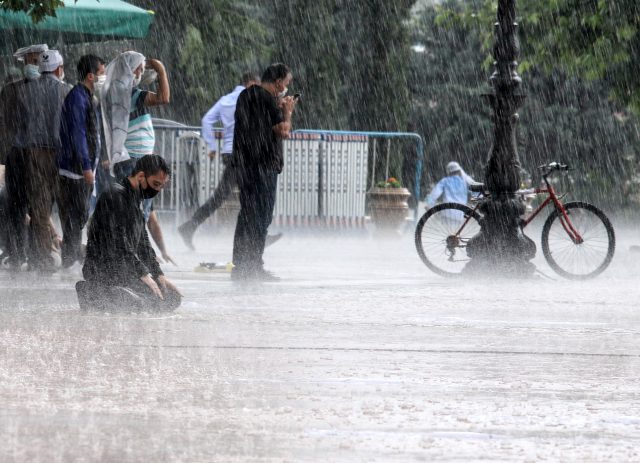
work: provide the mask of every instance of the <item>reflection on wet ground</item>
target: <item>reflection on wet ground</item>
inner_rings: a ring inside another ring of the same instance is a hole
[[[626,253],[634,235],[620,235],[618,253],[609,271],[590,282],[568,282],[555,277],[539,256],[536,265],[554,280],[540,277],[527,281],[451,281],[432,275],[417,258],[410,234],[393,241],[375,241],[365,235],[325,238],[288,234],[265,254],[266,266],[282,277],[282,282],[244,287],[232,284],[227,273],[194,273],[193,269],[200,261],[227,261],[230,255],[231,237],[196,240],[202,254],[173,252],[180,267],[163,267],[186,294],[184,305],[174,313],[80,313],[72,288],[77,276],[61,273],[48,277],[0,274],[0,440],[0,461],[313,461],[476,460],[630,461],[640,459],[640,348],[637,341],[640,324],[636,298],[640,265],[635,254]]]

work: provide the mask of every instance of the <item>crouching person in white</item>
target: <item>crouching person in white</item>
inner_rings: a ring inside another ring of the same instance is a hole
[[[76,288],[81,309],[115,310],[119,309],[146,310],[173,310],[181,304],[181,294],[172,282],[165,277],[156,259],[155,253],[149,242],[141,205],[142,200],[155,196],[166,184],[170,176],[170,169],[162,158],[156,155],[147,155],[138,160],[131,175],[114,184],[99,196],[88,230],[88,239],[83,274],[85,280],[77,283]]]

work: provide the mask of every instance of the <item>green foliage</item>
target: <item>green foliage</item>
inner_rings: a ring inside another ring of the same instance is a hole
[[[347,42],[342,49],[353,58],[353,66],[348,71],[348,82],[349,94],[344,99],[349,108],[349,124],[352,129],[361,130],[402,131],[406,128],[410,99],[408,89],[408,66],[410,51],[408,30],[406,26],[413,1],[397,0],[391,2],[384,0],[348,3],[345,27]]]
[[[243,72],[254,69],[260,71],[271,62],[282,61],[290,66],[295,76],[290,91],[301,91],[303,95],[296,114],[296,127],[375,130],[405,130],[410,105],[407,77],[409,58],[409,40],[407,22],[413,0],[353,2],[349,0],[274,0],[267,2],[220,0],[192,0],[187,5],[171,0],[130,0],[133,4],[157,12],[150,35],[142,44],[145,55],[158,57],[165,62],[170,73],[173,94],[170,117],[197,124],[204,113],[219,97],[231,90]]]
[[[620,103],[629,106],[636,114],[640,114],[640,80],[636,77],[640,62],[640,3],[635,0],[606,1],[602,0],[517,0],[521,28],[520,32],[523,45],[522,53],[528,61],[549,72],[560,67],[570,75],[575,74],[591,80],[602,80],[610,83],[610,96]],[[481,25],[485,52],[489,54],[491,39],[491,25],[495,20],[497,4],[496,0],[477,0],[466,4],[464,8],[452,9],[445,5],[440,11],[441,21],[456,21],[470,25]]]
[[[0,8],[4,10],[18,12],[23,12],[30,16],[34,23],[38,23],[48,16],[56,16],[55,9],[65,6],[63,0],[2,0],[0,3]]]
[[[407,75],[409,56],[409,40],[406,23],[412,2],[407,0],[398,1],[374,0],[363,2],[354,2],[347,0],[274,0],[271,4],[271,16],[270,27],[273,31],[274,59],[288,63],[294,72],[294,87],[305,92],[296,118],[296,125],[316,128],[368,130],[403,130],[406,125],[409,102]]]
[[[272,32],[274,48],[272,58],[273,62],[285,62],[293,71],[294,77],[290,92],[300,91],[304,94],[296,111],[296,126],[311,128],[346,128],[346,116],[340,102],[347,83],[343,81],[340,66],[341,45],[340,40],[340,23],[341,19],[338,0],[283,0],[271,2],[269,21]]]
[[[210,100],[206,91],[202,85],[198,85],[198,76],[203,76],[207,72],[205,59],[206,55],[206,48],[200,30],[192,25],[188,25],[184,34],[182,50],[178,63],[179,69],[183,71],[184,76],[183,81],[189,84],[184,86],[183,90],[185,96],[188,101],[205,101]]]
[[[164,110],[169,112],[168,117],[198,126],[203,115],[221,96],[229,92],[239,83],[240,77],[244,72],[253,71],[258,72],[268,62],[270,52],[268,36],[269,32],[263,19],[265,9],[254,2],[229,0],[191,0],[187,3],[170,0],[129,0],[132,4],[155,11],[155,20],[148,37],[141,43],[143,54],[161,59],[167,67],[170,76],[172,91],[172,104]]]
[[[388,179],[381,181],[380,181],[376,183],[376,187],[381,188],[402,188],[402,186],[401,182],[394,177],[389,177]]]
[[[411,34],[412,42],[424,46],[424,52],[416,52],[411,55],[410,66],[410,91],[412,98],[411,120],[415,123],[415,130],[423,136],[426,146],[425,179],[435,183],[444,173],[444,167],[451,159],[461,162],[465,169],[481,178],[482,164],[488,152],[491,138],[490,110],[481,95],[489,90],[484,85],[488,73],[482,68],[481,35],[474,32],[467,23],[456,21],[456,15],[446,18],[437,15],[434,9],[427,9],[412,22]]]
[[[607,98],[615,84],[605,79],[586,81],[561,69],[536,65],[534,61],[527,61],[527,72],[523,78],[523,92],[528,96],[521,111],[518,132],[519,154],[522,166],[536,179],[536,166],[555,160],[565,162],[574,167],[570,187],[576,198],[588,199],[602,205],[626,204],[631,182],[638,167],[637,148],[640,144],[638,120]],[[478,180],[483,180],[483,169],[493,138],[490,109],[481,95],[492,91],[486,83],[491,69],[484,67],[487,45],[484,40],[492,35],[480,32],[478,19],[459,20],[466,11],[462,2],[448,1],[441,10],[427,9],[412,25],[412,41],[425,45],[425,53],[414,53],[411,62],[411,92],[413,99],[412,116],[427,145],[427,177],[433,182],[440,178],[448,161],[457,160]],[[523,26],[520,31],[523,57],[532,49]],[[482,28],[492,30],[489,23]]]

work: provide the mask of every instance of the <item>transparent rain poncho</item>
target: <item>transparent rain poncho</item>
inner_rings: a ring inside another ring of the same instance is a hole
[[[105,131],[105,142],[112,172],[114,164],[131,159],[125,147],[125,142],[127,137],[131,103],[132,90],[136,82],[134,71],[142,65],[144,69],[145,58],[142,54],[132,51],[127,51],[119,55],[109,63],[106,69],[106,81],[100,92],[100,100]]]

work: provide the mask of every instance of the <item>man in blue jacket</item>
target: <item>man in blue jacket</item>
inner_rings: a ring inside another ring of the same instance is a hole
[[[77,67],[80,82],[69,93],[65,99],[62,110],[60,132],[61,148],[58,155],[59,181],[59,194],[58,203],[63,232],[62,255],[62,267],[70,267],[76,261],[82,261],[81,250],[82,230],[86,223],[88,216],[89,199],[94,186],[94,174],[99,157],[100,146],[101,120],[93,94],[104,82],[105,62],[95,55],[85,55],[80,58]]]

